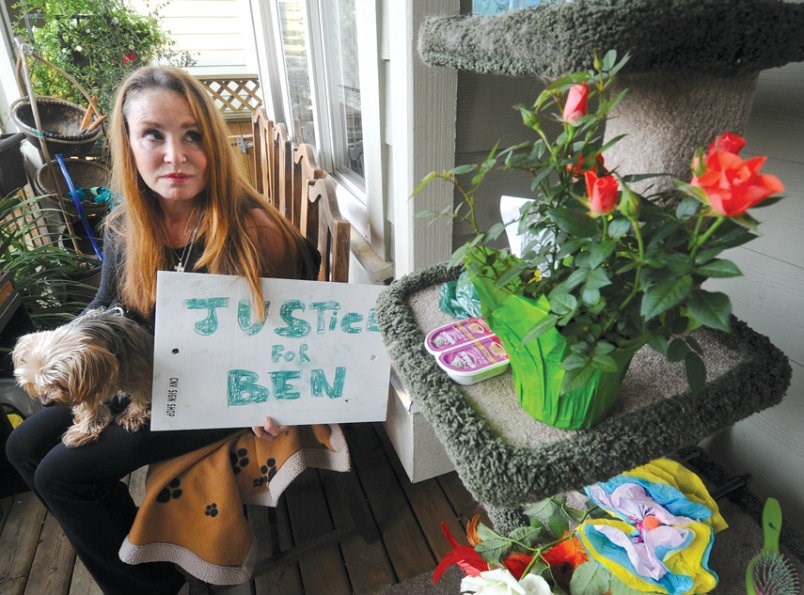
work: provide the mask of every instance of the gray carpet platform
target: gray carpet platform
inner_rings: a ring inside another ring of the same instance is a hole
[[[731,334],[699,329],[695,335],[703,348],[709,377],[703,393],[693,396],[687,387],[683,364],[671,364],[647,347],[637,353],[626,376],[620,399],[604,420],[589,430],[559,430],[533,419],[519,407],[510,372],[471,386],[456,385],[438,366],[423,344],[425,334],[452,319],[438,308],[439,287],[446,281],[457,278],[459,270],[437,265],[396,281],[380,295],[377,305],[378,322],[396,371],[432,426],[467,489],[486,508],[494,525],[504,531],[520,524],[519,506],[557,493],[583,487],[660,457],[675,453],[752,414],[779,402],[790,384],[791,370],[787,357],[767,339],[736,319]]]

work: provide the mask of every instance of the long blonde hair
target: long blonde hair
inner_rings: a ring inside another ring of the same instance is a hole
[[[271,255],[261,253],[247,231],[248,213],[253,208],[261,208],[276,225],[289,248],[288,254],[305,256],[301,238],[288,221],[247,182],[238,168],[235,156],[228,142],[226,125],[204,87],[186,71],[174,67],[146,66],[135,71],[119,87],[111,117],[110,140],[112,164],[111,188],[123,201],[108,218],[107,225],[123,238],[120,295],[124,304],[148,316],[155,306],[157,271],[170,268],[169,255],[160,204],[138,173],[130,143],[126,115],[127,100],[146,90],[163,89],[178,93],[187,101],[201,136],[201,145],[208,159],[208,186],[199,199],[202,212],[197,238],[203,241],[204,249],[195,266],[207,268],[211,273],[241,275],[248,280],[254,304],[262,304],[260,277],[269,276],[281,267],[281,263],[272,262]]]

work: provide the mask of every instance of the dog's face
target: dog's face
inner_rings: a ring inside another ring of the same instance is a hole
[[[71,405],[83,402],[101,402],[114,393],[118,376],[119,364],[116,357],[105,348],[94,343],[91,338],[74,327],[67,325],[50,331],[41,331],[20,337],[12,353],[15,380],[32,397],[46,403],[56,403]]]

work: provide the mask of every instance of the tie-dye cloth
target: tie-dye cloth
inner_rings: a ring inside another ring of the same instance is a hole
[[[146,493],[131,530],[119,552],[121,560],[130,564],[158,561],[173,562],[204,582],[221,585],[242,583],[250,578],[256,559],[255,537],[243,512],[243,504],[275,506],[284,490],[307,466],[344,472],[350,469],[349,451],[339,425],[295,426],[271,442],[258,438],[248,429],[180,457],[150,465],[146,483]]]
[[[658,459],[648,464],[586,488],[586,494],[602,508],[617,518],[588,520],[577,528],[578,534],[589,555],[629,586],[639,591],[665,593],[672,595],[710,592],[717,584],[718,576],[707,566],[715,533],[728,527],[714,502],[699,477],[676,462],[668,459]]]

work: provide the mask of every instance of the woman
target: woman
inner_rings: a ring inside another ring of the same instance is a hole
[[[227,140],[225,124],[202,85],[184,71],[163,67],[145,67],[134,72],[119,88],[111,119],[112,189],[123,200],[108,217],[100,288],[90,308],[121,303],[131,314],[152,322],[155,307],[157,270],[191,271],[241,275],[249,281],[254,304],[263,304],[260,277],[313,278],[316,266],[309,247],[281,215],[241,178]],[[177,593],[185,579],[171,563],[128,565],[119,560],[118,551],[131,526],[137,509],[122,478],[139,467],[186,453],[230,435],[233,430],[151,432],[148,428],[132,433],[113,423],[105,429],[97,441],[77,448],[66,448],[59,439],[73,421],[70,407],[46,407],[15,429],[7,443],[7,457],[61,525],[82,561],[105,593],[143,595]],[[252,428],[256,435],[269,440],[285,430],[266,417],[265,426]]]

